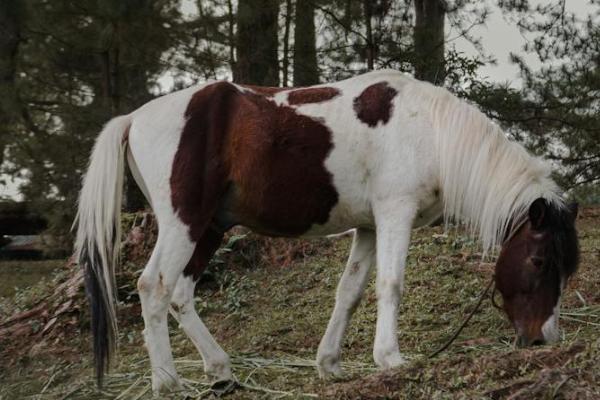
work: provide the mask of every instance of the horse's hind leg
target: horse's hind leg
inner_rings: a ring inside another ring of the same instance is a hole
[[[188,228],[174,218],[169,221],[159,220],[159,233],[156,244],[151,256],[138,281],[138,286],[145,326],[144,337],[152,368],[152,389],[156,393],[163,389],[176,389],[180,387],[179,379],[174,366],[169,337],[167,321],[169,303],[178,280],[194,251],[195,245],[189,238]]]
[[[368,281],[369,271],[375,260],[375,250],[376,246],[375,233],[368,230],[358,229],[355,234],[350,254],[344,271],[337,288],[335,307],[328,324],[327,329],[320,343],[317,355],[317,368],[321,377],[341,374],[340,359],[342,340],[351,317],[361,298]]]
[[[197,348],[203,358],[205,371],[207,375],[218,381],[230,380],[232,377],[229,358],[212,336],[196,312],[194,304],[194,290],[197,280],[221,242],[222,235],[209,229],[202,239],[198,243],[193,256],[184,272],[179,278],[171,303],[170,312],[177,320],[187,335]]]
[[[194,306],[194,288],[196,284],[192,277],[187,277],[183,275],[179,278],[171,304],[170,312],[177,320],[182,328],[201,354],[204,364],[205,371],[208,376],[217,381],[223,381],[232,379],[229,357],[215,340],[197,313]]]

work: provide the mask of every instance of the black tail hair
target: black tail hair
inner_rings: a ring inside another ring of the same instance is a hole
[[[84,274],[86,294],[90,307],[91,328],[93,339],[93,350],[97,384],[101,388],[104,375],[108,370],[112,353],[112,345],[111,341],[112,327],[109,322],[109,305],[101,285],[105,285],[103,279],[99,277],[93,266],[96,265],[101,265],[99,252],[94,245],[94,254],[89,255],[87,243],[84,243],[79,262],[84,269]]]

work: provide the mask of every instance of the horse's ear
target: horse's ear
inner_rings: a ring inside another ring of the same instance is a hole
[[[547,205],[546,201],[542,198],[538,198],[530,205],[529,212],[529,219],[531,223],[533,229],[539,230],[542,227],[546,213]]]
[[[577,217],[578,213],[578,204],[577,202],[573,202],[568,205],[568,209],[569,209],[572,220],[575,221]]]

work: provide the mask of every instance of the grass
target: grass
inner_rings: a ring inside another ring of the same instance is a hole
[[[11,260],[4,260],[0,261],[0,297],[12,298],[17,291],[37,284],[40,279],[51,277],[52,272],[64,264],[64,260],[41,260],[37,261]]]
[[[222,396],[228,399],[268,398],[315,398],[484,399],[556,398],[573,399],[600,398],[600,341],[598,334],[600,327],[600,209],[587,209],[578,222],[582,252],[580,270],[564,295],[561,318],[562,340],[559,344],[533,349],[514,349],[513,331],[503,315],[486,301],[451,347],[435,359],[425,357],[445,342],[471,310],[492,274],[494,264],[482,262],[475,243],[456,232],[444,233],[441,228],[427,228],[414,231],[406,277],[406,288],[399,317],[399,341],[401,350],[410,362],[400,368],[382,373],[375,370],[372,355],[376,308],[373,277],[347,333],[343,349],[345,376],[325,383],[318,378],[314,365],[315,353],[333,307],[335,290],[350,244],[350,237],[344,237],[307,245],[303,242],[271,240],[264,243],[251,236],[238,241],[230,255],[221,254],[228,269],[209,271],[197,292],[196,302],[203,319],[218,341],[232,357],[233,369],[240,386]],[[54,399],[151,399],[149,365],[141,333],[143,328],[136,297],[130,290],[143,262],[135,261],[126,265],[130,274],[122,289],[126,302],[120,309],[120,351],[118,360],[100,392],[93,383],[86,326],[81,323],[75,333],[55,342],[39,344],[12,363],[10,369],[0,370],[0,399],[27,398]],[[183,332],[171,321],[171,341],[178,371],[183,379],[185,390],[169,397],[194,399],[215,398],[198,354]],[[244,260],[235,258],[244,253]]]

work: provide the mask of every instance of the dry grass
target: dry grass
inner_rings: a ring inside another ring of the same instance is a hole
[[[232,356],[238,387],[222,396],[228,399],[268,398],[354,398],[445,399],[463,398],[520,399],[541,398],[573,399],[600,398],[600,341],[598,334],[600,327],[600,209],[586,209],[578,222],[582,249],[582,267],[564,297],[562,316],[563,339],[560,344],[536,349],[515,349],[512,344],[512,330],[502,315],[486,301],[454,344],[438,358],[431,360],[425,357],[444,342],[471,309],[492,273],[493,264],[482,264],[474,243],[455,232],[447,235],[439,228],[418,229],[413,236],[404,297],[399,318],[400,347],[411,362],[401,368],[383,373],[375,372],[371,356],[376,304],[372,282],[349,328],[343,351],[345,376],[335,381],[322,382],[317,376],[313,359],[333,305],[335,288],[349,247],[349,237],[311,244],[257,239],[251,236],[237,242],[231,255],[221,254],[220,262],[229,268],[225,271],[210,271],[197,293],[197,305],[206,323],[222,345]],[[132,289],[141,261],[129,264],[122,278],[121,293],[126,302],[120,310],[121,326],[120,357],[101,392],[95,388],[92,378],[85,325],[66,339],[36,347],[0,373],[0,398],[87,399],[124,399],[151,398],[149,364],[142,342],[139,306]],[[185,391],[169,397],[196,399],[216,397],[202,371],[202,362],[183,332],[171,323],[171,338],[178,371],[183,378]]]

